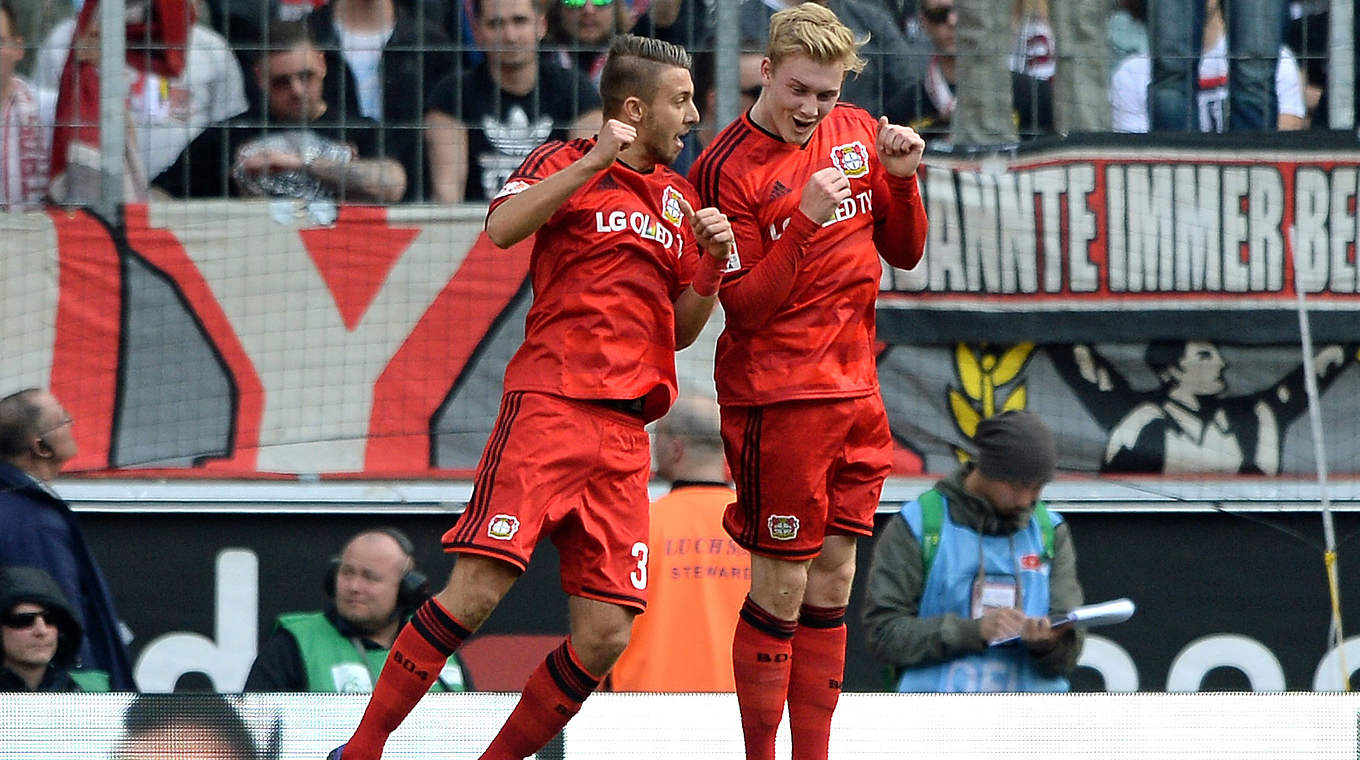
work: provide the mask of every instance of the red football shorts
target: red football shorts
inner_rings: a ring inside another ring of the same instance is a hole
[[[726,509],[724,527],[737,543],[756,554],[793,561],[817,556],[826,534],[871,535],[883,483],[891,468],[891,440],[887,416],[879,393],[858,398],[792,401],[762,406],[721,408],[722,430],[727,459],[736,483],[737,500]]]
[[[649,514],[648,482],[650,466],[649,440],[641,418],[595,403],[530,392],[509,392],[504,395],[498,417],[477,470],[472,497],[462,517],[442,538],[445,551],[495,557],[524,570],[540,537],[549,536],[559,551],[561,584],[566,593],[643,610],[646,604]]]

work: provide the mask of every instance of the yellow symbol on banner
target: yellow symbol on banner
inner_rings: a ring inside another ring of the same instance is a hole
[[[1035,343],[1027,342],[1012,346],[994,348],[986,344],[975,346],[960,343],[955,346],[955,368],[960,388],[949,387],[949,405],[957,427],[970,440],[980,421],[1000,412],[1026,408],[1027,388],[1023,379],[1017,380],[1035,349]],[[968,453],[956,447],[955,454],[961,463],[969,458]]]

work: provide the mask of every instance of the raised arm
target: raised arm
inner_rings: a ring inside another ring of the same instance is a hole
[[[693,231],[700,250],[690,286],[684,290],[675,302],[676,350],[687,347],[696,340],[710,316],[716,301],[724,267],[731,253],[733,238],[728,218],[715,208],[708,207],[695,211],[683,197],[680,204],[683,215]]]
[[[721,292],[726,319],[744,329],[755,329],[766,323],[779,307],[787,301],[795,283],[799,266],[806,251],[806,244],[823,223],[831,218],[840,202],[850,196],[850,184],[844,174],[833,166],[814,172],[804,187],[799,205],[782,235],[744,275],[727,283]],[[738,246],[739,251],[758,245],[761,239],[758,231],[743,237]]]
[[[925,146],[924,139],[911,128],[892,124],[885,115],[879,119],[875,147],[883,173],[883,183],[879,188],[889,201],[888,207],[876,211],[874,234],[875,246],[885,261],[897,268],[911,269],[919,262],[923,254],[928,224],[916,177]]]
[[[636,128],[612,118],[602,128],[595,146],[584,156],[548,177],[505,199],[493,207],[487,217],[486,230],[493,243],[502,249],[512,246],[536,232],[570,196],[598,173],[609,168],[620,152],[636,139]]]

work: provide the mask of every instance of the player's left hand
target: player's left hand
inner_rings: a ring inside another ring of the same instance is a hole
[[[909,177],[914,175],[921,161],[925,145],[924,140],[913,128],[891,124],[886,116],[881,116],[878,123],[878,130],[875,144],[878,157],[885,170],[897,177]]]
[[[698,244],[715,260],[725,262],[729,257],[734,239],[729,221],[725,214],[713,207],[705,207],[696,211],[682,196],[679,200],[681,212],[695,234]]]

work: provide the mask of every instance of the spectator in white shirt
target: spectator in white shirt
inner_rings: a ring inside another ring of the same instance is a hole
[[[138,156],[148,178],[154,178],[171,165],[190,143],[210,124],[227,120],[245,111],[247,104],[240,65],[225,38],[198,20],[190,30],[185,67],[180,75],[169,79],[128,66],[125,73],[128,89],[129,116],[135,129]],[[67,60],[76,20],[74,16],[55,26],[39,50],[33,74],[34,83],[41,89],[56,92]]]
[[[47,194],[49,175],[49,152],[52,97],[43,98],[33,86],[14,72],[24,54],[23,39],[17,33],[14,14],[8,0],[0,0],[0,210],[22,209],[38,205]]]
[[[1202,51],[1199,65],[1196,98],[1198,125],[1200,132],[1224,132],[1225,128],[1228,96],[1228,49],[1224,20],[1219,0],[1209,0],[1206,9]],[[1152,77],[1151,61],[1147,53],[1128,56],[1115,70],[1111,81],[1110,94],[1114,130],[1118,132],[1149,132],[1148,92]],[[1288,47],[1281,47],[1275,77],[1275,96],[1277,103],[1276,129],[1283,131],[1303,129],[1305,113],[1299,67]]]

